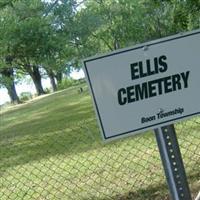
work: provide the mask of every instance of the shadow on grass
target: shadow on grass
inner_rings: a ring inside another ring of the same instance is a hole
[[[38,111],[34,113],[33,112],[31,117],[27,116],[28,117],[24,116],[16,122],[12,122],[6,127],[1,128],[1,132],[0,137],[6,135],[7,140],[8,139],[13,137],[18,138],[28,136],[33,136],[39,134],[39,136],[42,134],[46,135],[47,133],[57,131],[63,130],[71,126],[73,120],[74,127],[75,125],[76,127],[76,123],[80,122],[81,119],[88,119],[92,117],[93,117],[93,111],[91,110],[91,106],[87,104],[74,104],[76,105],[65,106],[67,107],[59,108],[48,109],[45,111]]]
[[[117,195],[113,197],[112,198],[112,199],[117,200],[151,200],[169,200],[169,197],[167,189],[167,185],[163,183],[159,184],[158,184],[144,188],[138,189],[140,190],[131,191],[123,195]],[[97,199],[100,200],[109,200],[105,198],[101,199]]]
[[[80,95],[75,97],[70,93],[65,99],[66,93],[59,93],[55,95],[47,97],[21,109],[17,112],[11,111],[5,114],[8,120],[10,116],[10,121],[1,129],[0,138],[0,167],[1,171],[7,170],[9,168],[54,156],[59,155],[71,155],[102,148],[104,146],[101,141],[101,137],[94,116],[92,106],[87,94]],[[156,187],[148,188],[147,191],[143,189],[134,193],[130,192],[124,196],[116,197],[116,199],[123,200],[134,199],[135,195],[139,199],[148,199],[148,193],[155,195],[164,187],[159,185]],[[139,136],[143,138],[142,143],[146,145],[149,144],[150,134]],[[116,144],[115,142],[105,146],[112,152],[111,146]],[[134,146],[138,141],[135,136],[132,145]],[[12,117],[16,117],[17,121],[12,121]],[[150,199],[156,199],[153,195]]]
[[[76,90],[67,90],[39,100],[29,105],[25,105],[22,108],[4,113],[1,115],[0,140],[0,169],[5,171],[7,167],[12,167],[48,157],[61,154],[69,154],[83,152],[95,148],[94,144],[100,143],[100,135],[98,134],[98,130],[94,120],[89,124],[90,119],[94,117],[94,113],[90,99],[87,92],[78,95]],[[87,126],[91,130],[92,134],[82,127]]]
[[[158,184],[154,184],[151,186],[146,187],[148,188],[143,188],[133,191],[131,191],[125,194],[121,195],[117,195],[113,197],[112,198],[112,199],[117,200],[158,200],[171,200],[168,188],[166,184],[162,182]],[[196,184],[191,187],[190,185],[190,187],[192,199],[195,199],[196,195],[197,196],[200,185],[200,183],[198,184]],[[200,176],[200,172],[193,173],[195,172],[191,171],[189,174],[188,179],[192,182],[196,181]],[[100,198],[102,199],[97,199],[100,200],[108,200],[108,198]],[[85,198],[84,200],[86,200]]]
[[[101,138],[96,122],[96,120],[92,119],[87,121],[67,127],[62,130],[58,130],[58,127],[56,130],[51,132],[47,131],[40,131],[36,133],[32,132],[31,127],[29,134],[13,134],[15,135],[10,134],[9,137],[1,138],[0,155],[0,169],[5,170],[11,167],[15,166],[20,165],[58,155],[74,156],[72,155],[82,153],[92,150],[100,149],[103,148],[107,148],[110,152],[109,148],[112,148],[113,145],[119,145],[120,143],[119,141],[108,144],[103,144]],[[144,137],[143,135],[143,140],[145,140],[149,143],[150,134],[148,134]],[[137,139],[134,141],[137,142]]]
[[[7,112],[2,115],[3,126],[0,129],[0,169],[3,171],[11,167],[13,167],[57,155],[71,155],[98,149],[104,147],[102,143],[101,136],[96,121],[90,97],[87,92],[79,95],[76,90],[67,90],[53,95],[54,96],[48,96],[23,107],[17,110]],[[109,149],[115,142],[105,146]],[[149,140],[149,136],[147,136],[145,140]]]

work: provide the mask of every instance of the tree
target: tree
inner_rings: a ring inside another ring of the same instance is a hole
[[[79,43],[79,51],[83,56],[83,52],[85,52],[89,55],[95,54],[101,52],[105,52],[142,42],[145,42],[154,39],[193,29],[199,27],[199,13],[200,4],[198,0],[193,5],[193,0],[182,1],[176,0],[164,0],[162,1],[150,0],[89,0],[85,4],[85,8],[78,12],[76,16],[77,24],[75,32],[79,35],[75,37],[79,38],[78,45]]]
[[[27,73],[31,76],[36,88],[38,95],[44,93],[41,82],[42,77],[40,72],[43,67],[50,78],[53,90],[56,91],[56,84],[62,81],[62,76],[65,72],[68,65],[76,68],[80,68],[82,59],[89,56],[114,50],[135,44],[170,35],[176,33],[194,29],[199,27],[200,12],[200,2],[192,0],[181,1],[179,0],[164,0],[160,1],[154,0],[91,0],[83,1],[85,6],[81,9],[77,9],[80,1],[72,0],[63,0],[49,1],[35,0],[31,1],[23,0],[5,0],[0,3],[0,57],[4,58],[9,55],[13,58],[12,65],[14,72],[18,68],[22,73]],[[3,65],[4,71],[7,66]]]
[[[1,66],[0,69],[0,87],[2,86],[6,88],[8,92],[11,102],[12,103],[20,103],[20,101],[16,91],[15,85],[14,74],[14,70],[12,66],[12,58],[8,56],[5,59],[5,64],[4,62],[0,63],[8,66],[5,67]]]
[[[15,86],[14,77],[13,69],[11,68],[9,69],[7,68],[3,70],[1,68],[0,75],[0,85],[3,85],[8,90],[9,98],[10,96],[11,103],[20,103],[19,97],[18,97]]]
[[[42,87],[41,81],[41,77],[39,69],[40,67],[38,62],[38,58],[40,57],[41,52],[45,51],[46,36],[48,35],[48,22],[42,19],[43,4],[38,0],[32,1],[18,1],[14,3],[12,7],[6,8],[2,11],[1,16],[2,20],[1,21],[4,25],[1,31],[2,33],[2,47],[8,51],[3,53],[6,55],[8,54],[13,56],[13,62],[16,68],[18,68],[22,70],[30,75],[35,85],[38,95],[44,94],[44,91]]]
[[[13,3],[12,6],[4,8],[2,11],[2,18],[1,22],[2,28],[2,49],[6,49],[3,55],[12,55],[15,67],[30,75],[35,85],[38,95],[40,95],[44,93],[41,82],[40,68],[44,68],[49,76],[51,81],[53,90],[56,90],[56,86],[55,77],[58,83],[62,81],[62,75],[66,67],[67,59],[72,59],[73,48],[69,44],[72,42],[68,40],[68,36],[73,32],[69,28],[71,25],[72,18],[74,14],[73,7],[76,1],[59,1],[59,4],[52,4],[56,7],[51,7],[51,4],[45,4],[38,0],[30,1],[20,0]],[[66,15],[66,8],[69,12]],[[50,5],[51,10],[48,9]],[[48,10],[48,16],[46,13]]]

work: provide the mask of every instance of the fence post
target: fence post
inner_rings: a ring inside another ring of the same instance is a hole
[[[191,196],[183,163],[180,150],[177,139],[175,129],[173,125],[169,125],[167,126],[161,127],[154,130],[155,132],[157,142],[165,173],[172,200],[191,200]]]

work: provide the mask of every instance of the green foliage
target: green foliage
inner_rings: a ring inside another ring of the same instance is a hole
[[[13,2],[13,6],[8,6],[1,10],[0,11],[0,35],[1,33],[0,42],[0,57],[6,57],[7,55],[11,55],[13,59],[12,61],[12,65],[21,70],[22,73],[29,73],[32,77],[33,71],[32,66],[45,65],[46,67],[56,71],[63,71],[65,62],[63,56],[63,52],[65,48],[65,44],[63,41],[63,37],[54,26],[52,18],[47,16],[45,18],[44,14],[46,10],[45,4],[39,0],[28,1],[24,0],[18,0],[20,1]]]
[[[0,89],[2,87],[6,87],[12,83],[12,78],[7,77],[0,73]]]
[[[60,84],[58,84],[58,90],[62,90],[70,87],[74,85],[76,85],[77,81],[71,78],[65,78],[65,80],[64,78]]]
[[[20,101],[24,102],[29,100],[32,99],[32,94],[29,92],[24,92],[20,93],[20,95],[19,97]]]
[[[45,70],[55,75],[59,73],[63,73],[71,66],[77,68],[81,68],[81,60],[89,56],[110,51],[139,43],[190,30],[196,29],[200,27],[200,0],[188,0],[184,1],[176,0],[164,0],[162,1],[152,0],[90,0],[84,1],[82,10],[78,7],[79,1],[73,0],[48,1],[36,0],[29,1],[25,0],[3,0],[0,4],[0,68],[6,68],[5,57],[9,56],[13,59],[11,65],[18,69],[17,78],[21,77],[23,80],[23,73],[28,74],[34,73],[31,66],[36,65],[45,68]]]
[[[44,90],[45,94],[50,94],[51,92],[52,91],[48,88],[45,88]]]

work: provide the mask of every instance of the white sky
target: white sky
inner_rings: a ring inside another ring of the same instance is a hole
[[[33,83],[29,84],[27,83],[23,83],[21,84],[17,84],[16,87],[17,93],[19,97],[20,95],[20,93],[25,92],[32,92],[30,93],[35,94],[36,92],[35,88]],[[0,105],[4,104],[6,102],[10,102],[10,100],[9,96],[7,92],[7,89],[3,88],[1,88],[0,91]],[[74,79],[77,79],[85,77],[83,70],[78,71],[80,72],[75,71],[71,71],[73,72],[69,75]],[[42,84],[44,89],[47,88],[51,88],[50,81],[49,79],[42,79]]]

